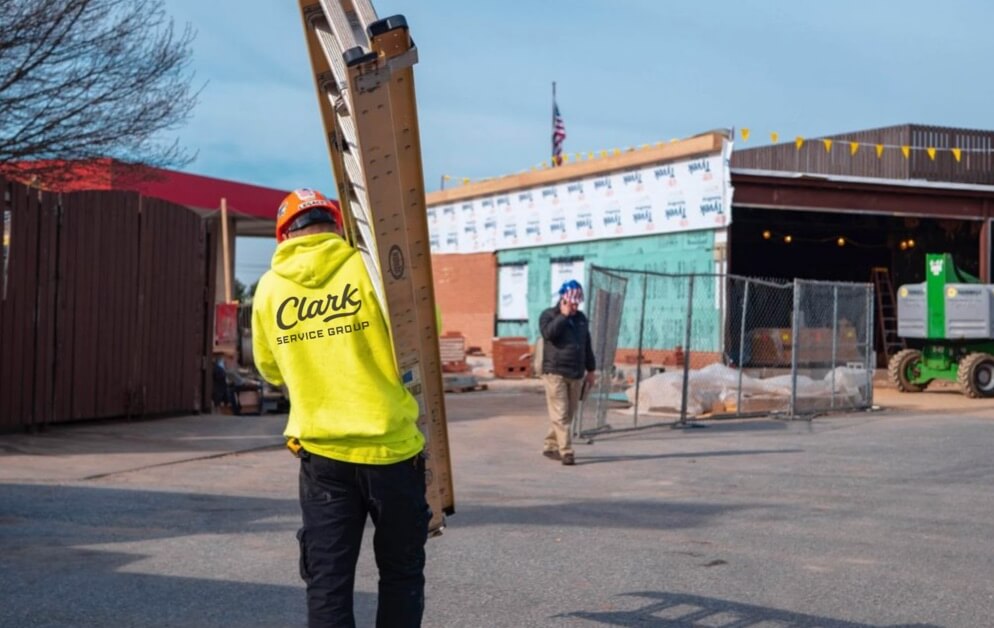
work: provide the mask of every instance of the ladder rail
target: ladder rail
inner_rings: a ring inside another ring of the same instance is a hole
[[[434,309],[434,295],[415,96],[413,90],[413,64],[416,60],[416,51],[403,18],[388,18],[370,26],[372,54],[347,57],[350,87],[356,112],[356,127],[369,186],[368,191],[380,257],[384,290],[392,324],[397,363],[410,388],[420,391],[419,404],[426,422],[425,436],[447,441],[438,339]],[[446,446],[436,447],[429,440],[430,464],[447,479],[435,484],[443,503],[452,504],[451,467]]]
[[[361,187],[364,180],[359,162],[354,157],[348,158],[347,154],[356,150],[353,131],[351,144],[347,143],[349,136],[347,129],[351,126],[346,95],[347,83],[344,62],[340,56],[327,52],[340,46],[321,5],[308,0],[301,0],[301,10],[307,46],[315,76],[315,84],[323,122],[327,133],[326,139],[344,221],[343,230],[348,241],[359,250],[367,270],[374,281],[374,290],[382,303],[382,296],[376,261],[375,241],[360,205],[365,195]]]
[[[368,47],[370,42],[366,30],[369,23],[376,20],[376,14],[369,2],[336,2],[332,0],[321,0],[319,5],[305,9],[305,25],[308,16],[328,68],[319,80],[325,92],[322,110],[330,112],[325,116],[325,125],[333,129],[328,145],[338,190],[339,201],[342,205],[347,240],[360,251],[368,273],[374,278],[374,289],[380,302],[385,303],[382,282],[375,279],[379,277],[378,254],[374,234],[370,225],[368,196],[365,186],[365,177],[361,161],[357,156],[360,152],[348,89],[348,75],[343,56],[345,51],[357,47]]]
[[[881,338],[881,347],[883,351],[885,360],[889,362],[890,358],[900,350],[906,348],[906,343],[897,333],[897,311],[896,298],[890,276],[889,268],[884,267],[872,267],[871,272],[871,279],[874,285],[877,306],[875,316],[877,320],[877,328]]]

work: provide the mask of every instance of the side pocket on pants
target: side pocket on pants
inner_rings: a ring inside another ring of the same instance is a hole
[[[311,580],[311,575],[307,567],[307,554],[306,533],[304,528],[300,528],[297,532],[296,536],[299,544],[300,551],[299,566],[300,576],[304,582],[309,584]]]

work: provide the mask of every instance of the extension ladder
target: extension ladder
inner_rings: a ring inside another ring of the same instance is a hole
[[[389,322],[396,362],[403,381],[418,402],[420,411],[418,424],[426,438],[427,476],[427,499],[433,513],[429,527],[432,534],[439,534],[444,526],[444,515],[455,512],[435,305],[413,73],[418,54],[402,15],[379,20],[369,0],[299,0],[318,98],[345,225],[346,238],[361,253]]]
[[[897,305],[893,286],[890,277],[890,273],[888,267],[872,267],[871,272],[871,280],[874,285],[876,297],[876,310],[877,326],[880,337],[885,363],[889,363],[891,357],[899,351],[906,348],[906,342],[897,334]]]

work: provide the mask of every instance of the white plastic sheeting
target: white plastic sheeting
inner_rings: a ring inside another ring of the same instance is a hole
[[[691,416],[735,410],[739,399],[740,375],[738,371],[720,364],[713,364],[701,369],[689,371],[687,414]],[[799,405],[810,399],[827,400],[834,396],[839,407],[855,403],[861,398],[860,387],[867,384],[866,371],[838,366],[834,371],[830,371],[819,381],[800,374],[797,378],[797,394]],[[677,370],[657,374],[642,381],[639,386],[638,399],[639,412],[680,413],[684,371]],[[762,379],[741,374],[742,411],[750,411],[750,400],[755,410],[789,410],[792,380],[789,374]],[[634,404],[636,388],[632,386],[626,390],[627,399]]]

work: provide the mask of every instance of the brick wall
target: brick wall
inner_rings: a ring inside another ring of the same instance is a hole
[[[492,253],[471,254],[432,254],[432,260],[436,300],[441,312],[443,332],[460,332],[466,337],[466,348],[479,347],[486,353],[490,355],[494,328],[494,318],[496,310],[496,256]]]

